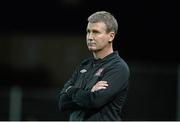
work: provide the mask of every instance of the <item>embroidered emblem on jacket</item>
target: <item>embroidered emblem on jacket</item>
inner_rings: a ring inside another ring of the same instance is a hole
[[[100,70],[99,68],[95,74],[95,76],[100,76],[102,72],[104,69],[105,68],[100,68]]]
[[[80,70],[81,73],[84,73],[88,71],[85,69]]]

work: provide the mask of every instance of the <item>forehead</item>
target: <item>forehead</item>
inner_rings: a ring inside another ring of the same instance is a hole
[[[99,22],[93,23],[89,22],[87,26],[87,29],[96,29],[100,30],[98,29],[102,30],[106,30],[106,26],[104,22]]]

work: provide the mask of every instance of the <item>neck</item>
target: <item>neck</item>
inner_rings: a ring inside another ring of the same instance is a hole
[[[113,53],[113,49],[111,48],[107,49],[109,50],[105,49],[107,50],[101,50],[94,52],[93,53],[94,58],[97,59],[102,59],[108,55],[112,53]]]

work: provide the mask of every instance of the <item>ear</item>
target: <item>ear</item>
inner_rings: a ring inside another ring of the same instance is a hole
[[[110,40],[108,41],[112,42],[113,41],[115,36],[115,32],[110,32],[109,35],[110,36]]]

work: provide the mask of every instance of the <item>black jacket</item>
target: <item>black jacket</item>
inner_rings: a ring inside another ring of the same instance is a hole
[[[82,62],[80,66],[76,69],[72,77],[64,86],[64,87],[59,94],[59,107],[61,111],[69,110],[70,112],[70,120],[78,120],[76,121],[85,120],[93,120],[117,120],[115,121],[121,120],[121,111],[123,104],[125,101],[127,95],[128,85],[129,76],[130,74],[128,66],[123,59],[119,56],[117,51],[116,51],[102,59],[95,60],[94,58],[89,58]],[[101,81],[102,80],[107,81],[108,85],[107,89],[99,90],[100,91],[91,92],[92,87],[99,81]]]

